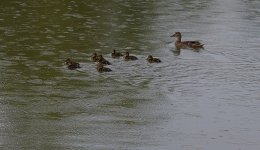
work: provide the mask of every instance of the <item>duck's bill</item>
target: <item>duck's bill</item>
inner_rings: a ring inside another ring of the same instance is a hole
[[[169,37],[175,37],[175,34],[174,34]]]

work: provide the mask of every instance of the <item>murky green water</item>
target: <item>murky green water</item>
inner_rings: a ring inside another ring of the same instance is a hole
[[[130,1],[117,0],[109,1],[104,0],[92,1],[66,1],[36,0],[30,1],[2,0],[0,6],[0,149],[53,149],[57,150],[72,149],[147,149],[212,150],[227,149],[231,150],[246,149],[256,150],[260,148],[260,83],[260,16],[260,2],[256,0],[193,0],[171,1],[140,0]],[[198,52],[190,50],[176,51],[170,42],[174,40],[168,36],[177,31],[183,32],[183,40],[201,40],[205,45],[205,49]],[[103,54],[105,58],[112,62],[111,68],[113,72],[99,74],[95,68],[95,63],[90,61],[90,56],[94,51]],[[113,48],[123,52],[128,51],[138,57],[138,61],[126,62],[121,59],[112,59],[110,54]],[[70,56],[81,64],[83,68],[76,70],[69,70],[63,65],[63,61]],[[162,64],[148,64],[145,59],[150,53],[162,60]]]

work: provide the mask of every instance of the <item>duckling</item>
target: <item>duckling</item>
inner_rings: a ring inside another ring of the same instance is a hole
[[[126,61],[133,60],[137,60],[138,58],[134,56],[130,55],[129,56],[129,52],[126,52],[126,56],[125,54],[124,59]]]
[[[160,63],[161,61],[161,60],[157,58],[153,58],[152,54],[151,56],[150,54],[146,60],[150,63]]]
[[[117,53],[115,49],[113,49],[113,52],[111,54],[112,58],[118,58],[122,56],[124,55],[118,52]]]
[[[78,63],[73,63],[73,64],[66,66],[69,68],[67,69],[74,70],[78,68],[81,68]]]
[[[111,65],[111,63],[104,58],[103,57],[101,54],[98,56],[98,62],[103,64],[106,65]]]
[[[205,44],[203,44],[198,41],[181,41],[182,36],[180,32],[175,32],[175,34],[171,35],[171,37],[175,37],[176,38],[175,42],[175,46],[179,48],[189,48],[198,49],[203,48],[203,45]]]
[[[101,63],[98,63],[96,68],[99,73],[107,72],[111,72],[112,70],[109,68],[103,67],[105,66]]]
[[[91,60],[94,62],[98,62],[98,56],[96,52],[94,52],[91,57]]]
[[[69,58],[65,60],[65,65],[67,65],[68,69],[73,70],[78,69],[76,68],[81,68],[79,63],[73,61]]]

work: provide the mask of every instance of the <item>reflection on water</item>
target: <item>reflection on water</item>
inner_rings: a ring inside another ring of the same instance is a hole
[[[45,1],[3,1],[0,7],[0,74],[0,147],[8,149],[171,149],[183,149],[187,150],[200,149],[256,149],[260,147],[259,95],[260,56],[259,51],[259,13],[260,2],[255,0],[247,1],[240,0],[218,1],[214,0],[157,1],[122,1]],[[196,51],[183,49],[179,50],[174,47],[173,39],[168,36],[177,31],[182,32],[185,40],[201,40],[205,43],[204,50]],[[101,53],[112,63],[110,67],[114,72],[99,74],[95,68],[95,64],[90,61],[90,56],[94,51]],[[129,51],[140,59],[139,60],[126,62],[121,59],[112,59],[110,54],[114,48],[121,52]],[[63,65],[63,61],[69,56],[81,64],[82,68],[78,70],[69,70]],[[162,64],[148,64],[145,59],[151,54],[162,59]]]

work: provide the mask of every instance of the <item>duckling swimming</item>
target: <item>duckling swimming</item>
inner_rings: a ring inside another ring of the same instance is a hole
[[[123,54],[118,52],[117,53],[115,49],[113,49],[113,52],[111,54],[112,58],[118,58],[122,56],[123,56]]]
[[[96,68],[99,73],[107,72],[111,72],[112,70],[109,68],[103,67],[105,66],[101,63],[98,63]]]
[[[129,52],[126,52],[126,56],[125,54],[124,59],[126,61],[133,60],[137,60],[138,58],[134,56],[130,55],[129,56]]]
[[[174,37],[176,38],[175,42],[175,46],[178,48],[189,48],[198,49],[203,48],[203,45],[205,44],[203,44],[198,41],[181,41],[182,36],[180,32],[175,32],[175,34],[174,34],[170,37]]]
[[[69,58],[65,60],[65,65],[67,65],[68,69],[73,70],[78,69],[76,68],[81,68],[79,63],[73,61]]]
[[[96,52],[94,52],[91,57],[91,60],[94,62],[98,62],[98,56]]]
[[[150,54],[146,60],[150,63],[160,63],[162,61],[160,59],[156,58],[155,58],[151,55]]]
[[[105,65],[111,65],[111,63],[104,58],[103,57],[101,54],[98,56],[98,62]]]

